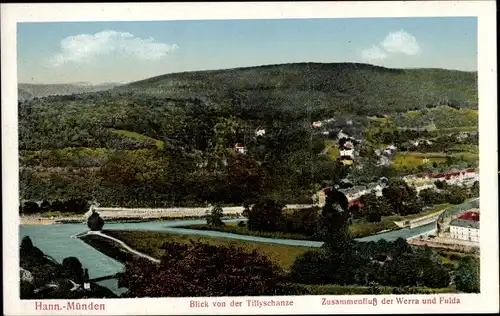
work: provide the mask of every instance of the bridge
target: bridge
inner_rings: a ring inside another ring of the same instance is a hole
[[[437,220],[444,210],[438,212],[421,217],[417,218],[418,219],[410,220],[408,222],[408,227],[411,229],[417,227],[418,227],[432,223],[437,221]]]
[[[104,276],[91,279],[89,279],[89,282],[93,282],[95,283],[106,280],[114,279],[118,278],[118,274],[111,274],[113,275]]]

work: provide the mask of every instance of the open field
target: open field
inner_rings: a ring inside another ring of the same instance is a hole
[[[447,159],[446,154],[442,153],[428,153],[430,154],[422,153],[405,153],[401,152],[396,154],[393,159],[393,164],[394,168],[400,170],[405,168],[410,169],[416,169],[417,167],[425,164],[425,159],[427,159],[427,164],[431,164],[435,162],[437,164],[445,163]]]
[[[103,233],[121,240],[131,247],[138,251],[149,255],[156,258],[160,258],[164,252],[160,247],[166,242],[174,242],[186,244],[191,242],[191,240],[222,246],[228,246],[232,245],[243,248],[247,251],[257,251],[268,256],[273,261],[280,265],[284,270],[288,270],[297,256],[309,250],[311,248],[296,246],[289,246],[274,244],[268,244],[235,240],[224,238],[215,238],[189,235],[173,234],[157,232],[121,231],[103,231]]]
[[[329,140],[325,140],[325,153],[331,160],[335,160],[340,157],[339,156],[340,153],[337,142],[336,142],[332,140],[328,139]]]

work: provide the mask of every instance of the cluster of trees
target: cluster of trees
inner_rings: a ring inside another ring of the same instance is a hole
[[[83,214],[87,212],[90,206],[89,199],[78,198],[80,199],[71,199],[64,201],[55,200],[52,203],[46,200],[44,200],[39,203],[32,201],[26,201],[20,204],[19,210],[20,214],[26,215],[53,212],[68,213]]]
[[[370,222],[380,222],[382,217],[383,216],[398,215],[403,216],[420,213],[424,205],[423,201],[419,199],[416,191],[414,187],[410,186],[402,180],[392,180],[387,187],[382,190],[382,196],[378,196],[374,193],[365,194],[365,195],[361,197],[362,207],[354,204],[349,211],[354,219],[364,218]]]
[[[313,240],[322,240],[322,235],[324,232],[324,223],[322,220],[321,209],[316,207],[310,208],[291,210],[286,210],[285,205],[269,199],[260,201],[247,210],[244,214],[248,219],[246,226],[251,231],[270,232],[291,234],[295,235],[306,236]]]
[[[354,204],[349,210],[354,220],[363,218],[370,222],[380,222],[383,216],[398,215],[403,216],[421,213],[424,206],[429,206],[446,203],[455,204],[462,204],[466,199],[479,196],[479,183],[477,180],[471,188],[454,185],[449,185],[444,182],[439,182],[436,184],[437,190],[429,188],[420,191],[418,194],[414,187],[410,186],[401,179],[396,181],[391,181],[388,186],[382,190],[382,196],[376,196],[375,193],[370,193],[361,197],[362,207]]]
[[[260,254],[256,251],[249,253],[240,248],[210,245],[194,241],[190,244],[182,244],[171,242],[166,242],[163,247],[165,251],[158,265],[142,259],[126,263],[125,272],[120,275],[119,285],[129,288],[124,297],[155,297],[240,296],[300,295],[308,293],[304,289],[292,284],[281,268],[265,256]]]
[[[20,268],[22,266],[20,286],[20,295],[21,299],[67,299],[90,298],[114,298],[117,296],[106,288],[92,282],[89,290],[84,290],[83,282],[89,282],[89,275],[87,269],[84,269],[78,258],[74,257],[68,257],[63,259],[62,264],[58,263],[53,259],[44,254],[40,249],[34,246],[32,241],[29,236],[24,236],[21,242],[20,249]],[[74,283],[81,286],[78,290],[70,291],[74,287]]]
[[[446,203],[455,204],[459,204],[463,203],[466,199],[480,196],[479,195],[479,181],[475,181],[471,188],[455,185],[450,185],[443,181],[436,181],[436,187],[438,190],[429,189],[425,189],[419,192],[419,196],[425,204],[429,205]]]
[[[322,213],[326,224],[324,238],[325,243],[322,249],[308,251],[296,259],[289,275],[294,282],[305,284],[312,284],[371,285],[376,284],[403,288],[409,286],[422,286],[440,288],[449,286],[454,279],[461,290],[471,292],[475,290],[473,286],[478,277],[478,266],[468,261],[456,270],[452,264],[443,264],[437,253],[429,248],[417,248],[410,246],[402,237],[393,242],[382,240],[375,242],[354,242],[350,237],[347,229],[348,217],[347,207],[342,207],[340,202],[329,196]],[[461,281],[468,285],[458,285]]]

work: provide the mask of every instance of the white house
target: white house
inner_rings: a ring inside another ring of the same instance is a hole
[[[266,131],[265,133],[265,129],[258,129],[255,134],[257,135],[255,136],[261,136],[265,135]]]
[[[338,139],[347,138],[348,138],[350,137],[341,130],[337,135]]]
[[[354,155],[354,150],[352,149],[342,149],[344,150],[340,150],[340,156],[346,156],[353,157]]]
[[[451,238],[478,243],[479,243],[480,239],[480,224],[479,220],[466,219],[462,218],[458,218],[450,222],[450,232]]]

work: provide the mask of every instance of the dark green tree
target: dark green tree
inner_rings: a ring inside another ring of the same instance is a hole
[[[455,272],[455,283],[458,290],[463,292],[470,293],[480,293],[480,280],[479,263],[477,259],[472,257],[465,257],[460,260],[458,267]]]
[[[472,196],[475,197],[479,197],[480,189],[479,185],[479,181],[475,181],[472,186],[471,191]]]
[[[216,227],[223,226],[224,224],[222,220],[223,214],[223,208],[217,205],[212,208],[212,210],[206,212],[209,213],[206,218],[207,224],[207,225]]]
[[[40,212],[40,208],[38,204],[35,202],[31,201],[27,201],[23,203],[22,209],[22,213],[25,214],[35,214]]]
[[[94,211],[90,216],[87,221],[88,226],[90,230],[95,231],[101,231],[104,225],[104,220],[100,217],[99,213],[98,213]]]

